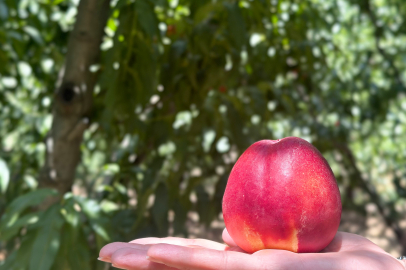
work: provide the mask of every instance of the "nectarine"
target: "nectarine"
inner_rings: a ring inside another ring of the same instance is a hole
[[[226,227],[230,235],[239,247],[250,253],[263,249],[281,249],[296,252],[318,252],[325,248],[333,239],[338,229],[341,216],[341,196],[334,175],[328,163],[322,155],[313,145],[302,139],[294,137],[289,137],[279,140],[265,140],[254,143],[241,155],[231,171],[223,199],[223,214]]]

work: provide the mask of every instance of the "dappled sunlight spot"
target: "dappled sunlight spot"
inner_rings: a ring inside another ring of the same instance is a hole
[[[158,151],[158,152],[160,156],[165,156],[173,154],[176,150],[176,145],[171,141],[168,142],[159,146]]]
[[[230,148],[229,139],[227,137],[223,136],[218,141],[216,145],[216,148],[219,153],[223,153],[228,152]]]
[[[150,99],[150,103],[153,105],[155,105],[160,99],[159,95],[153,95]]]
[[[1,81],[4,86],[8,88],[15,88],[17,86],[17,82],[16,78],[12,77],[3,77]]]
[[[129,198],[128,203],[130,206],[134,207],[136,206],[138,201],[137,198],[137,194],[136,190],[132,188],[128,188],[127,190],[127,194],[128,198]]]
[[[181,111],[176,114],[176,119],[172,126],[174,129],[178,129],[183,126],[190,126],[192,122],[192,117],[193,119],[192,113],[189,111]]]

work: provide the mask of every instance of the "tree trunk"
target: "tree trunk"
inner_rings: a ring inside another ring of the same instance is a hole
[[[88,116],[91,108],[93,91],[96,80],[95,74],[91,73],[89,69],[91,65],[97,63],[100,53],[100,46],[103,36],[106,23],[109,15],[110,5],[110,0],[81,0],[78,7],[78,12],[74,28],[70,35],[67,51],[66,60],[64,67],[61,71],[58,84],[54,94],[53,117],[53,121],[51,129],[46,140],[46,160],[39,177],[39,183],[40,187],[49,187],[58,190],[60,197],[71,189],[74,180],[76,168],[80,160],[80,145],[82,141],[83,133],[87,127],[89,122]],[[56,200],[52,200],[45,203],[42,207],[46,207]]]

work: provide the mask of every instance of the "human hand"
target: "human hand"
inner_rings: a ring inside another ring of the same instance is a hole
[[[345,270],[376,270],[380,269],[405,270],[405,265],[365,238],[354,234],[338,232],[332,242],[320,253],[303,253],[299,254],[282,250],[262,250],[248,255],[236,245],[225,228],[222,238],[227,245],[203,239],[163,238],[148,238],[138,239],[128,243],[111,243],[102,248],[99,255],[102,261],[110,262],[117,268],[132,270],[146,269],[151,270],[172,270],[177,269],[200,270],[218,269],[233,270],[263,269],[282,270],[294,270],[299,269],[308,270],[334,269]]]

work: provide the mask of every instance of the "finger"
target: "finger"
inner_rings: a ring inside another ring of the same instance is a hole
[[[214,250],[203,248],[191,248],[166,244],[158,244],[151,247],[147,253],[149,260],[157,263],[161,263],[175,268],[182,269],[205,270],[217,269],[230,270],[246,270],[255,268],[251,256],[247,254],[238,252]]]
[[[230,247],[228,247],[224,250],[229,251],[235,251],[240,252],[247,253],[247,252],[240,248],[234,241],[229,234],[226,228],[223,231],[222,235],[223,241]]]
[[[267,250],[261,250],[254,253],[253,256],[257,260],[258,269],[287,269],[289,270],[304,269],[308,270],[319,269],[340,270],[345,269],[364,269],[366,268],[361,268],[357,265],[353,268],[354,264],[350,262],[349,255],[341,256],[336,253],[295,253],[290,251],[282,250],[269,249]]]
[[[204,239],[189,239],[173,237],[161,238],[156,238],[150,237],[152,238],[147,238],[137,239],[130,242],[130,243],[143,244],[143,245],[148,244],[168,244],[182,246],[199,246],[211,249],[220,250],[224,250],[228,247],[226,245],[216,242]]]
[[[248,253],[246,252],[237,246],[235,247],[230,247],[226,246],[224,250],[225,251],[234,251],[244,253]],[[201,246],[195,245],[188,245],[184,247],[193,248],[206,248]]]
[[[364,270],[377,269],[389,269],[393,270],[397,269],[401,270],[397,261],[392,257],[388,254],[386,254],[379,252],[367,250],[355,250],[351,251],[338,252],[326,253],[316,253],[300,254],[302,259],[300,264],[306,269],[328,269],[332,270],[353,269],[360,269]]]
[[[147,260],[147,250],[143,250],[131,248],[126,247],[115,251],[111,257],[111,260],[113,267],[130,270],[173,270],[175,269],[163,264],[158,263]]]
[[[367,250],[379,252],[385,252],[381,248],[369,240],[361,236],[354,234],[342,232],[337,232],[334,238],[331,242],[326,248],[321,251],[322,253],[333,252],[355,251],[362,250]]]
[[[301,253],[299,254],[282,250],[262,250],[252,254],[257,260],[258,269],[307,269],[327,269],[331,270],[354,269],[360,270],[381,269],[401,269],[398,262],[388,254],[366,250],[323,253]]]
[[[121,242],[116,242],[105,245],[100,251],[99,254],[99,260],[106,262],[110,262],[111,257],[114,252],[120,249],[125,248],[132,248],[137,249],[146,250],[151,246],[147,245],[142,245],[129,243]]]
[[[226,228],[223,230],[222,237],[223,241],[229,246],[231,247],[235,247],[238,246],[231,237],[228,232]]]

